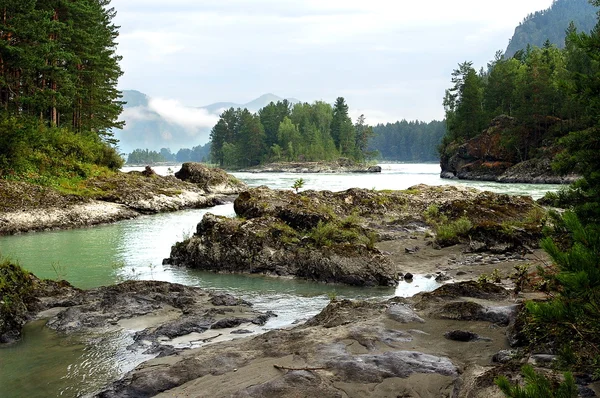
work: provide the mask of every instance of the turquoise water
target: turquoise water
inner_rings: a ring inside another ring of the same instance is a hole
[[[163,258],[168,257],[171,245],[194,233],[197,224],[206,212],[229,216],[234,215],[232,203],[208,209],[186,211],[142,217],[109,225],[73,230],[31,233],[0,238],[0,254],[19,261],[22,266],[42,278],[65,279],[78,287],[89,288],[115,283],[128,279],[152,279],[179,283],[232,293],[253,302],[258,310],[273,310],[279,316],[270,321],[263,330],[285,326],[318,313],[327,303],[331,295],[343,298],[378,298],[410,295],[422,290],[433,290],[437,285],[433,280],[418,277],[412,284],[402,283],[397,289],[381,288],[359,288],[261,276],[223,275],[161,265]],[[0,349],[0,397],[6,398],[63,396],[73,397],[92,392],[104,383],[124,373],[146,358],[129,352],[124,348],[131,342],[131,334],[127,332],[101,336],[60,336],[43,327],[43,321],[27,325],[24,340],[14,345]],[[337,191],[354,187],[382,189],[403,189],[422,183],[430,185],[454,184],[511,194],[526,194],[538,198],[548,191],[558,190],[559,186],[549,185],[505,184],[443,180],[439,178],[439,166],[430,164],[383,165],[382,174],[267,174],[233,173],[251,186],[267,185],[272,188],[289,189],[299,177],[305,180],[304,189],[325,189]],[[156,172],[168,174],[167,167],[159,168]]]

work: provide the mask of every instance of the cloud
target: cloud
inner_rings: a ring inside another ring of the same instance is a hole
[[[158,120],[158,115],[144,106],[138,106],[134,107],[124,108],[120,116],[120,120],[125,121],[132,124],[138,121],[143,121]],[[123,130],[127,130],[131,125],[126,124]]]
[[[200,129],[204,130],[212,128],[217,122],[219,118],[217,115],[211,114],[204,109],[186,107],[177,100],[170,99],[152,98],[149,102],[149,109],[156,113],[169,122],[180,126],[186,129],[190,135],[194,135]]]
[[[270,92],[286,97],[296,97],[304,101],[347,95],[352,107],[379,111],[392,116],[400,112],[408,118],[437,119],[443,111],[441,100],[445,90],[450,84],[450,73],[460,61],[473,60],[477,68],[485,65],[499,49],[505,48],[515,27],[527,14],[551,6],[552,0],[507,0],[500,2],[473,0],[431,0],[420,2],[365,0],[202,0],[112,0],[111,4],[118,12],[115,23],[121,26],[118,53],[124,56],[122,66],[125,74],[120,81],[120,88],[139,90],[153,97],[179,99],[181,104],[161,104],[162,111],[187,126],[203,125],[201,121],[209,115],[190,114],[182,104],[197,106],[221,101],[238,102]],[[416,81],[419,85],[417,92],[413,89]],[[360,95],[360,90],[372,94]]]

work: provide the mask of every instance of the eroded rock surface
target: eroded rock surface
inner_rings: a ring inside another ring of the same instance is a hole
[[[474,386],[486,382],[479,380],[481,369],[492,368],[491,359],[497,352],[508,348],[503,327],[490,328],[490,322],[445,320],[428,317],[427,311],[420,311],[414,306],[420,299],[397,299],[375,302],[334,300],[319,314],[304,324],[289,330],[274,330],[258,336],[182,352],[177,355],[154,359],[142,365],[101,393],[99,397],[177,397],[182,396],[241,397],[277,396],[282,397],[313,396],[336,397],[384,397],[393,396],[458,397],[476,396]],[[480,288],[471,284],[461,284],[450,294],[446,290],[437,295],[439,305],[456,300],[456,295],[494,298],[507,297],[495,289],[484,286]],[[467,346],[442,337],[450,329],[452,336],[469,342]]]

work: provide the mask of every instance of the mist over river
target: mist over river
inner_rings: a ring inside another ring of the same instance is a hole
[[[208,209],[183,211],[141,217],[108,225],[73,230],[42,232],[0,237],[0,254],[17,261],[26,269],[42,278],[65,279],[77,287],[88,288],[117,283],[129,279],[150,279],[173,282],[231,293],[253,303],[258,310],[273,310],[278,316],[253,333],[275,328],[284,327],[318,313],[327,303],[331,294],[344,298],[361,298],[407,296],[423,290],[433,290],[437,285],[434,280],[418,277],[410,284],[403,282],[396,288],[359,288],[261,276],[221,275],[161,265],[163,258],[168,257],[172,245],[192,234],[205,212],[234,217],[233,204],[225,204]],[[79,396],[92,392],[150,357],[125,350],[131,342],[131,330],[99,336],[60,336],[46,328],[40,321],[27,325],[22,342],[0,349],[0,398]],[[489,182],[473,182],[439,179],[439,164],[382,164],[382,173],[348,174],[232,173],[250,186],[264,185],[276,189],[289,189],[298,178],[305,179],[304,189],[341,191],[353,187],[381,190],[385,189],[400,190],[417,184],[438,185],[453,184],[514,195],[529,195],[536,199],[548,192],[559,190],[559,185],[502,184]],[[163,175],[179,170],[179,166],[159,166],[154,170]],[[124,168],[126,172],[144,168]]]

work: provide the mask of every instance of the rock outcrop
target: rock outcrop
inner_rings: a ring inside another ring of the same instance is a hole
[[[499,252],[522,250],[525,245],[535,245],[540,236],[542,211],[530,198],[502,195],[455,187],[431,187],[420,185],[404,191],[388,191],[382,192],[360,189],[351,189],[343,192],[305,191],[298,194],[291,191],[279,191],[261,187],[242,192],[234,202],[234,208],[239,218],[226,218],[207,214],[198,225],[194,236],[173,246],[170,257],[164,263],[220,272],[261,273],[282,276],[292,276],[326,282],[337,282],[361,286],[381,285],[388,286],[397,284],[399,278],[398,271],[374,245],[381,239],[393,239],[399,226],[416,225],[420,228],[437,230],[442,225],[452,225],[453,220],[468,218],[469,229],[454,237],[452,242],[469,241],[473,246],[473,251],[483,251],[493,248]]]
[[[447,147],[441,158],[441,178],[490,181],[513,183],[566,184],[571,183],[579,177],[571,173],[565,176],[555,173],[551,166],[551,154],[521,162],[512,152],[507,150],[502,140],[504,131],[515,128],[516,122],[514,118],[505,115],[501,115],[493,119],[489,128],[476,137],[459,146],[451,145]]]
[[[392,264],[376,249],[365,244],[335,243],[320,246],[311,238],[302,239],[301,235],[279,219],[274,217],[258,217],[247,220],[226,218],[207,214],[198,225],[196,235],[186,241],[176,244],[172,249],[170,258],[166,259],[164,263],[220,272],[259,273],[280,276],[294,276],[306,279],[325,282],[335,282],[361,286],[395,286],[398,281],[398,275]]]
[[[175,173],[175,177],[183,181],[189,182],[197,185],[208,193],[231,194],[237,194],[247,189],[247,185],[220,169],[208,167],[200,163],[189,162],[182,164],[181,169]]]
[[[191,173],[194,183],[182,181],[172,176],[159,176],[149,168],[141,172],[119,173],[98,176],[85,181],[81,188],[82,194],[64,194],[50,187],[44,187],[27,183],[0,180],[0,235],[39,230],[74,228],[113,222],[136,217],[142,214],[151,214],[185,209],[210,207],[224,202],[226,196],[242,191],[247,186],[220,170],[206,168],[195,164],[189,164],[181,171]]]

